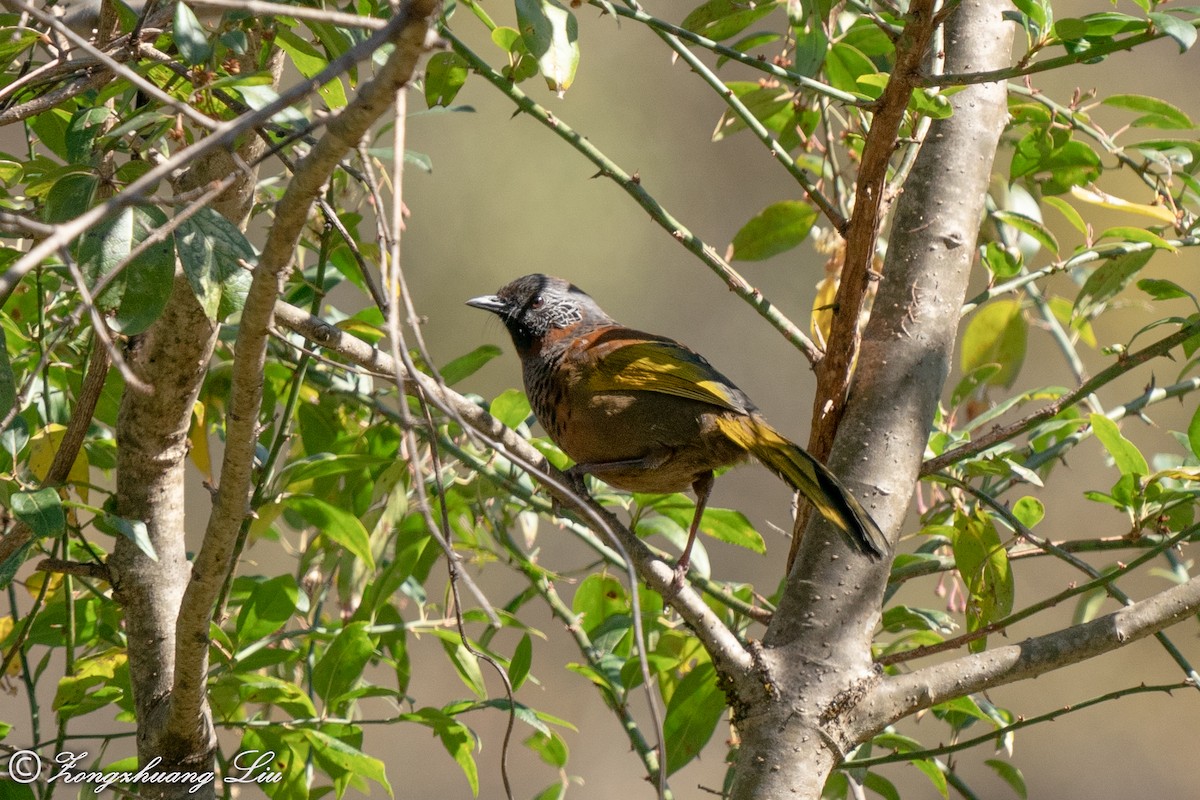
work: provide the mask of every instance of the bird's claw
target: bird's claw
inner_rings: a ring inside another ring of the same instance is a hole
[[[674,597],[679,594],[687,583],[688,564],[682,563],[674,566],[672,579],[668,585],[664,599],[669,599]]]

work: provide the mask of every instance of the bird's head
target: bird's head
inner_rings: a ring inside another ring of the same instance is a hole
[[[530,274],[517,279],[499,289],[496,294],[477,297],[467,301],[467,305],[497,314],[508,330],[519,353],[523,355],[539,351],[547,343],[558,339],[565,334],[573,334],[610,324],[614,321],[583,291],[564,279],[540,274]]]

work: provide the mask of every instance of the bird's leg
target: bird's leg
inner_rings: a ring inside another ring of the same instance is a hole
[[[712,471],[707,471],[696,478],[692,485],[692,489],[696,496],[696,506],[687,541],[684,549],[677,563],[672,584],[672,592],[678,592],[682,587],[686,578],[690,560],[690,554],[697,535],[702,517],[714,484],[714,476]]]

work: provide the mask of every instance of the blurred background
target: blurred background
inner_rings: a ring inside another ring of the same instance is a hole
[[[473,75],[455,102],[474,106],[475,114],[413,114],[408,127],[408,147],[431,157],[433,173],[408,169],[404,198],[411,213],[403,243],[405,271],[435,359],[442,364],[484,343],[498,344],[505,353],[457,388],[489,397],[520,384],[519,363],[499,322],[462,304],[530,271],[557,274],[576,282],[622,323],[677,338],[702,353],[752,397],[772,423],[798,442],[806,442],[814,382],[807,362],[610,181],[593,178],[595,168],[536,122],[514,114],[511,102]],[[800,197],[798,188],[754,138],[743,134],[713,144],[710,136],[725,105],[645,28],[576,8],[583,51],[576,82],[560,100],[537,78],[521,87],[629,171],[687,227],[722,252],[740,226],[770,203]],[[1194,797],[1191,767],[1200,716],[1200,692],[1132,696],[1017,733],[1013,761],[1025,774],[1031,797]],[[578,726],[561,732],[571,752],[567,772],[579,779],[567,795],[582,800],[654,796],[622,730],[586,679],[557,666],[580,659],[571,638],[533,603],[528,623],[548,636],[535,640],[533,676],[517,699]],[[1200,120],[1200,52],[1181,55],[1169,39],[1088,66],[1036,77],[1032,85],[1065,102],[1077,88],[1160,96]],[[1152,638],[1091,662],[994,691],[988,698],[1019,715],[1032,716],[1132,685],[1178,681],[1181,672]],[[769,594],[782,576],[791,524],[789,492],[762,468],[746,466],[718,480],[712,503],[745,512],[768,542],[765,556],[706,541],[715,574],[724,579],[750,581]],[[1039,532],[1055,539],[1120,534],[1128,527],[1122,514],[1082,499],[1084,489],[1107,489],[1115,478],[1097,441],[1077,448],[1040,495],[1048,510]],[[436,737],[415,724],[369,728],[365,749],[384,760],[397,798],[469,798],[467,783]],[[747,279],[804,328],[826,257],[806,245],[771,260],[737,266]],[[414,675],[410,691],[418,706],[440,706],[469,694],[447,663],[439,641],[430,637],[410,643]],[[721,787],[729,728],[722,723],[701,758],[671,778],[677,798],[707,797]],[[503,797],[498,768],[506,716],[492,711],[467,720],[479,734],[480,797]],[[1152,407],[1153,426],[1128,419],[1122,430],[1147,450],[1177,449],[1166,431],[1185,429],[1195,401]],[[1069,373],[1047,334],[1034,330],[1018,388],[1066,383]],[[1043,559],[1031,559],[1017,566],[1017,608],[1079,579]],[[592,553],[543,519],[538,536],[541,564],[568,573],[593,561]],[[556,780],[556,772],[515,743],[509,760],[517,797],[530,797]],[[1014,797],[982,762],[995,755],[984,747],[950,756],[983,798]],[[1198,290],[1196,251],[1156,255],[1146,273]],[[1105,315],[1097,334],[1101,344],[1126,341],[1148,318],[1143,306]],[[935,790],[918,770],[900,765],[881,769],[906,798],[934,797]],[[493,603],[503,604],[523,583],[495,565],[478,576]],[[473,49],[497,62],[499,55],[481,27],[460,7],[454,27]],[[1074,605],[1067,604],[1009,632],[1014,640],[1069,625]],[[1107,405],[1135,397],[1151,377],[1148,369],[1103,391]],[[913,581],[900,597],[913,605],[942,607],[933,581]],[[1193,662],[1200,662],[1196,624],[1175,627],[1171,637]],[[207,510],[207,495],[196,474],[190,514],[197,541]],[[932,747],[947,728],[916,719],[901,729]],[[0,697],[0,720],[26,720],[26,701],[15,693]],[[1111,9],[1110,3],[1094,0],[1056,5],[1059,18]],[[1122,584],[1135,599],[1166,587],[1165,579],[1148,577]],[[648,11],[679,21],[695,3],[657,2]],[[1132,181],[1105,187],[1148,203],[1145,187]],[[501,25],[514,25],[511,7],[497,2],[488,10]],[[1048,289],[1073,299],[1079,288],[1062,275]],[[1139,222],[1085,211],[1098,227]],[[1160,383],[1172,382],[1179,364],[1153,365]],[[1097,111],[1097,119],[1111,131],[1126,117]],[[1093,372],[1109,359],[1090,350],[1083,355]],[[1067,249],[1079,240],[1072,231],[1054,228]],[[509,653],[517,638],[504,633],[494,646]],[[383,716],[395,710],[366,704],[364,714]],[[12,130],[4,132],[4,149],[18,153]],[[259,547],[246,555],[261,562],[273,554]],[[1005,175],[1009,157],[1001,152],[995,171]],[[644,722],[645,703],[639,694],[632,703]],[[96,720],[96,729],[113,730],[113,720]],[[495,697],[502,686],[484,670]],[[518,723],[517,744],[531,733]],[[558,586],[569,602],[573,586]],[[414,93],[409,109],[424,107]]]

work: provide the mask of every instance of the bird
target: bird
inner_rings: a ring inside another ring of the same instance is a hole
[[[686,544],[675,567],[675,583],[681,583],[687,572],[691,552],[714,482],[714,470],[745,461],[751,454],[801,495],[822,515],[842,531],[857,550],[875,560],[888,553],[887,539],[862,505],[824,465],[769,424],[747,395],[698,353],[673,339],[624,327],[607,314],[588,294],[563,278],[533,273],[513,280],[493,294],[471,298],[466,305],[498,315],[510,335],[522,365],[524,387],[534,415],[554,443],[576,463],[566,472],[578,489],[587,473],[620,490],[662,494],[693,490],[697,501]]]

